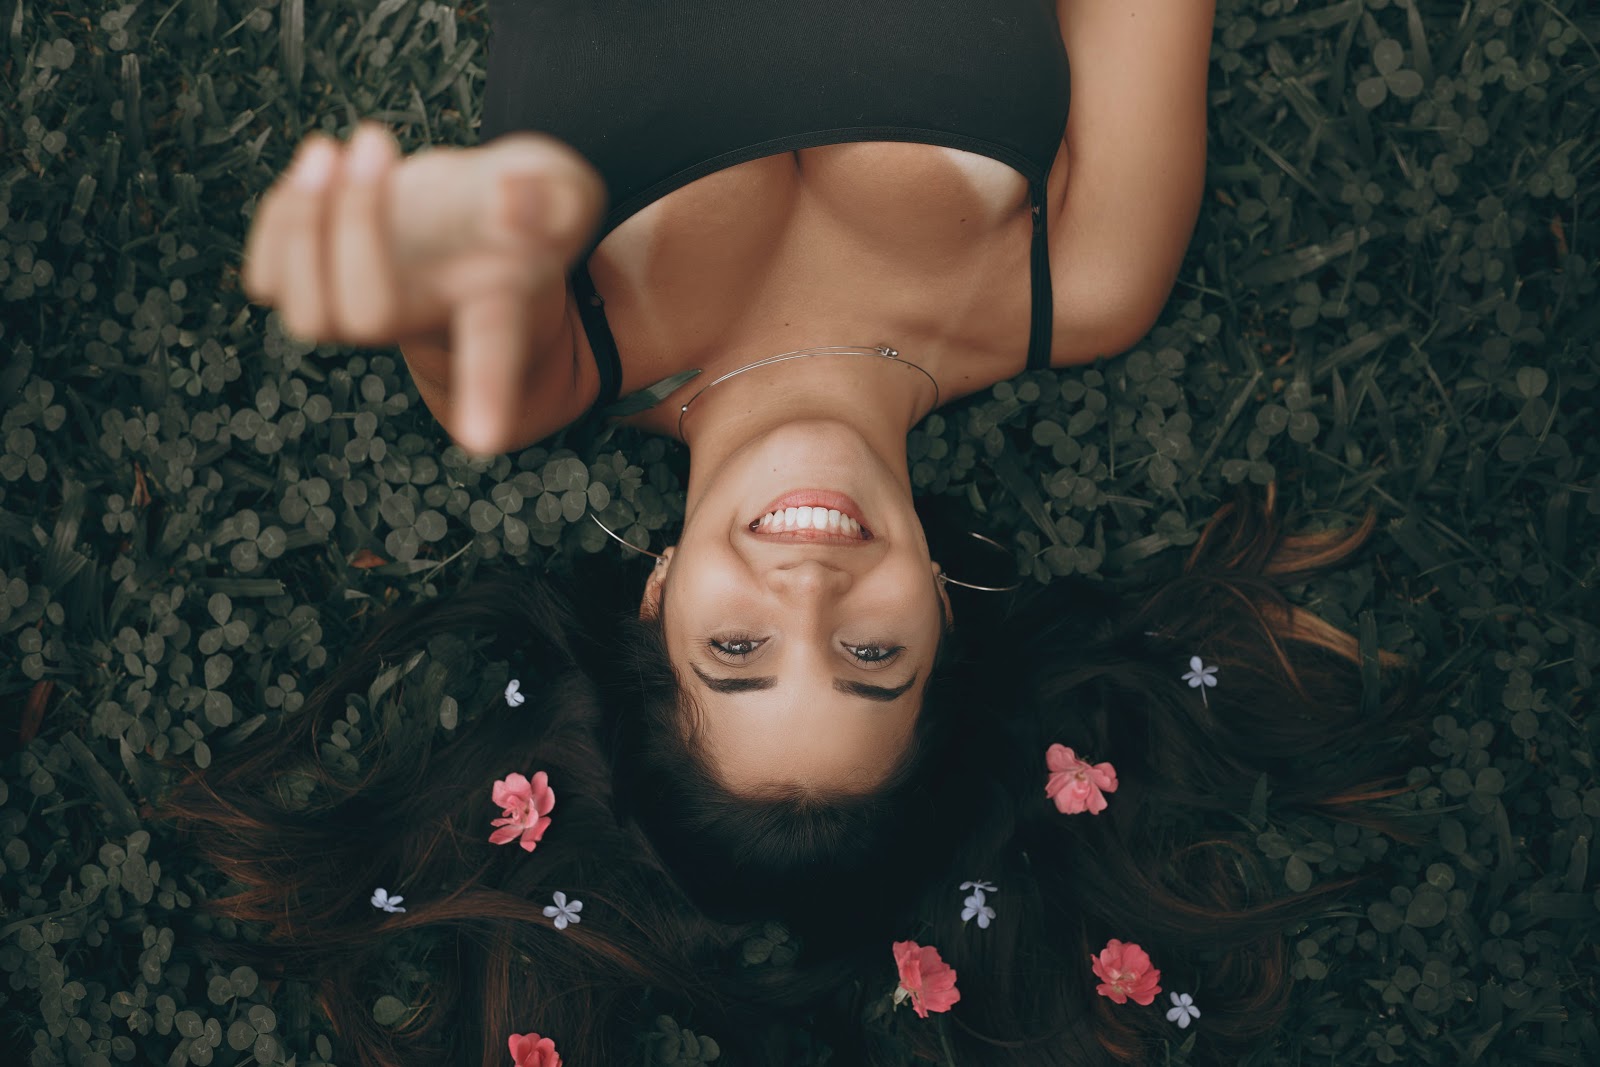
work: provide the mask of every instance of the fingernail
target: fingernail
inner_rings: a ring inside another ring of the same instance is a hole
[[[375,180],[382,172],[386,158],[384,139],[380,131],[370,126],[362,126],[351,140],[348,168],[351,178],[356,181],[368,182]]]
[[[323,185],[331,178],[335,160],[335,154],[333,146],[324,140],[318,139],[310,142],[303,147],[292,171],[292,179],[295,185],[307,189],[314,189]]]

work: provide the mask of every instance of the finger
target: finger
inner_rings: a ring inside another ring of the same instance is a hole
[[[258,199],[244,251],[240,280],[244,292],[252,302],[268,305],[275,303],[279,295],[278,287],[281,259],[281,190],[276,186]]]
[[[482,455],[498,454],[510,448],[518,419],[517,405],[521,402],[522,358],[527,332],[526,297],[514,289],[506,288],[473,297],[459,306],[452,320],[452,361],[450,391],[454,403],[452,435],[464,448]]]
[[[388,194],[387,178],[400,152],[387,130],[375,123],[363,123],[349,144],[341,186],[333,195],[332,242],[330,264],[332,288],[331,297],[333,325],[341,339],[358,344],[376,345],[392,341],[398,308],[398,297],[387,230],[385,199]]]
[[[340,151],[336,141],[320,133],[308,136],[288,177],[283,204],[279,311],[288,332],[304,340],[330,341],[332,323],[328,312],[325,222],[327,191],[337,177]]]

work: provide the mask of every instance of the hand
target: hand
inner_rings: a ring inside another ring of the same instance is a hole
[[[517,132],[476,148],[432,147],[402,158],[390,132],[375,123],[363,123],[347,145],[317,132],[304,139],[292,164],[260,201],[248,236],[242,282],[250,299],[277,308],[287,332],[311,342],[379,346],[430,336],[439,342],[417,350],[439,352],[439,366],[411,367],[451,393],[452,403],[500,422],[528,366],[547,353],[564,327],[567,273],[598,227],[606,201],[605,184],[593,167],[571,147],[547,135]]]

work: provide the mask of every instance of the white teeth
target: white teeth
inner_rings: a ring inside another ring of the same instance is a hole
[[[862,528],[858,522],[836,510],[809,506],[804,506],[771,512],[762,516],[756,528],[770,532],[780,532],[792,530],[812,529],[836,532],[856,538],[865,539]]]

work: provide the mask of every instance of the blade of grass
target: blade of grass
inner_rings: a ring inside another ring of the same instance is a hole
[[[1312,371],[1311,378],[1314,383],[1318,383],[1333,372],[1359,360],[1376,350],[1393,338],[1405,332],[1411,323],[1407,320],[1399,323],[1392,323],[1368,332],[1340,347],[1322,358]]]
[[[1332,241],[1308,246],[1274,256],[1242,271],[1236,278],[1240,286],[1251,287],[1286,282],[1323,268],[1334,260],[1352,253],[1368,239],[1370,232],[1365,226],[1347,231]]]
[[[1361,674],[1361,715],[1369,721],[1375,720],[1381,707],[1381,699],[1377,631],[1375,616],[1371,609],[1363,609],[1358,616],[1360,670]]]
[[[298,95],[301,86],[305,63],[304,30],[304,0],[282,0],[279,6],[280,46],[282,68],[292,94]]]
[[[275,579],[256,579],[217,577],[213,578],[199,577],[194,580],[209,592],[222,592],[231,597],[280,597],[286,595],[286,589],[282,581]]]
[[[1293,181],[1324,206],[1328,206],[1328,202],[1323,193],[1308,181],[1302,173],[1262,139],[1246,127],[1242,126],[1233,127],[1248,140],[1249,140]]]
[[[1425,89],[1431,87],[1434,81],[1433,68],[1426,32],[1420,13],[1414,0],[1404,0],[1407,16],[1407,27],[1412,53],[1412,66],[1422,77]]]
[[[478,49],[480,43],[477,38],[470,38],[462,43],[456,54],[424,94],[424,99],[431,99],[447,89],[465,69],[469,61]]]
[[[608,418],[628,416],[652,408],[700,374],[702,369],[696,368],[684,371],[629,394],[603,409],[600,414]]]
[[[1049,516],[1040,493],[1024,471],[1016,457],[1008,447],[993,460],[993,469],[1002,486],[1010,492],[1039,530],[1054,545],[1063,545],[1062,541]]]
[[[1254,39],[1258,42],[1264,42],[1308,31],[1322,32],[1360,15],[1364,7],[1363,0],[1342,0],[1342,2],[1294,16],[1280,19],[1258,26]]]
[[[68,731],[61,734],[61,744],[65,747],[87,779],[94,792],[99,798],[114,827],[121,833],[131,833],[139,829],[140,824],[137,812],[132,803],[90,750],[75,733]]]

